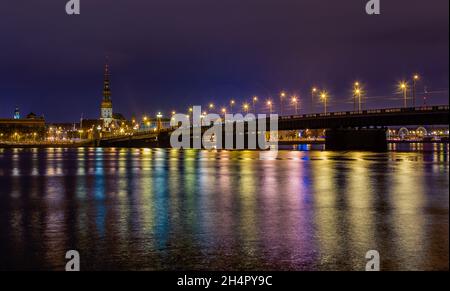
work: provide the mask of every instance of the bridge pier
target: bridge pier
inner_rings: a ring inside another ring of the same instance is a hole
[[[326,131],[326,137],[325,146],[326,150],[356,150],[371,151],[384,152],[388,150],[388,146],[386,133],[386,129],[330,129]]]

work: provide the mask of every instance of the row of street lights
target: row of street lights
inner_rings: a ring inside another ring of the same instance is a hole
[[[324,114],[328,113],[329,97],[329,93],[324,89],[320,89],[316,87],[311,87],[311,103],[310,111],[314,112],[314,105],[317,99],[323,104]],[[364,88],[360,82],[358,81],[353,83],[353,95],[354,111],[362,112],[362,99],[365,94]],[[244,102],[241,108],[246,115],[252,109],[255,115],[257,111],[256,108],[259,101],[259,97],[253,96],[250,102]],[[219,112],[223,114],[230,113],[234,113],[237,104],[235,100],[231,99],[229,102],[229,106],[225,106],[220,108]],[[416,106],[416,85],[420,78],[419,74],[414,74],[412,77],[412,92],[413,106]],[[283,90],[279,95],[279,103],[280,107],[279,109],[280,115],[283,115],[285,107],[286,99],[288,98],[288,94]],[[402,81],[399,86],[403,94],[404,103],[404,107],[407,107],[408,91],[408,82]],[[290,103],[293,107],[295,111],[295,115],[299,113],[300,98],[293,94],[290,98]],[[265,104],[270,114],[274,113],[274,102],[270,99],[268,99]],[[216,109],[215,103],[209,103],[207,106],[210,112]],[[192,107],[189,108],[189,113],[192,113]]]

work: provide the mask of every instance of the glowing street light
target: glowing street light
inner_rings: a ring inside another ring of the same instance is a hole
[[[221,111],[224,116],[224,119],[227,112],[227,110],[224,106],[221,110]]]
[[[267,105],[269,109],[269,113],[272,114],[272,108],[273,106],[272,101],[268,100],[267,103]]]
[[[328,97],[328,93],[326,91],[322,91],[320,95],[320,97],[322,101],[323,103],[324,101],[324,111],[326,115],[327,112],[327,107]]]
[[[400,81],[399,87],[403,93],[404,105],[405,109],[407,106],[407,97],[408,83],[404,81],[402,81],[401,83]]]
[[[358,101],[359,100],[357,91],[359,91],[359,93],[361,89],[360,87],[360,83],[359,81],[355,81],[354,84],[353,93],[354,109],[352,110],[356,111],[357,105],[356,105]]]
[[[243,105],[244,112],[247,114],[248,114],[249,108],[249,104],[245,103]]]
[[[280,115],[283,115],[283,102],[286,96],[286,93],[285,92],[281,92],[280,95]]]
[[[209,107],[210,110],[214,109],[214,105],[215,104],[211,103],[210,102]]]
[[[231,114],[233,112],[233,108],[235,104],[235,101],[232,99],[230,102],[230,108]]]
[[[256,96],[254,96],[252,100],[253,104],[253,110],[255,114],[257,113],[256,110],[256,102],[258,101],[258,97]]]
[[[298,112],[298,100],[297,96],[292,96],[292,97],[291,101],[294,106],[295,110],[295,113],[297,116]]]
[[[316,94],[318,91],[319,90],[315,87],[314,86],[311,90],[311,108],[310,106],[311,112],[309,113],[313,113],[314,109],[314,98]]]
[[[361,99],[363,91],[361,87],[359,82],[355,82],[354,85],[353,95],[354,97],[354,109],[356,112],[356,101],[358,104],[358,112],[361,112],[362,110],[362,99]]]
[[[412,80],[413,78],[413,107],[417,106],[416,105],[416,85],[417,81],[421,80],[420,79],[420,76],[418,74],[414,74]]]

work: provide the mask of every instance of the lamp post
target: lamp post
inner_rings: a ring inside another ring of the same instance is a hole
[[[359,88],[355,90],[356,95],[358,100],[358,111],[360,114],[362,110],[361,99],[361,88],[360,90]]]
[[[254,96],[252,100],[253,104],[253,110],[256,116],[257,113],[256,110],[256,102],[258,101],[258,97],[256,96]]]
[[[313,113],[314,109],[314,99],[316,92],[317,94],[318,89],[314,87],[313,87],[311,91],[311,112],[309,113]]]
[[[356,101],[358,104],[358,112],[361,113],[362,111],[362,98],[361,100],[362,94],[362,90],[359,82],[355,82],[354,85],[353,95],[354,99],[354,111],[356,111]]]
[[[286,93],[285,92],[281,92],[280,95],[280,115],[283,115],[283,102],[286,96]]]
[[[352,110],[356,111],[357,98],[359,100],[357,91],[360,92],[360,84],[357,80],[354,84],[354,93],[355,93],[353,97],[355,98],[353,98],[354,104],[354,109]]]
[[[233,108],[235,104],[235,102],[236,101],[232,100],[230,102],[230,110],[232,114],[233,112]]]
[[[295,114],[298,115],[298,98],[296,96],[292,96],[292,97],[291,101],[294,106],[295,110]]]
[[[249,106],[247,103],[244,103],[243,106],[244,111],[247,115],[248,114]]]
[[[270,101],[267,101],[267,105],[269,109],[269,113],[272,114],[272,101],[268,100]]]
[[[157,118],[157,131],[159,132],[162,128],[162,120],[161,120],[163,116],[161,112],[158,112],[156,116]]]
[[[400,85],[400,89],[402,90],[403,94],[404,104],[404,108],[408,107],[407,106],[407,91],[408,87],[406,82],[401,82]]]
[[[324,103],[324,113],[327,114],[327,110],[328,94],[326,91],[322,91],[324,92],[321,92],[320,97],[321,99]]]
[[[412,79],[413,79],[413,107],[417,106],[416,105],[416,84],[417,82],[420,78],[421,77],[417,74],[415,74]]]
[[[225,119],[225,117],[227,112],[225,111],[227,111],[225,107],[224,106],[221,110],[222,113],[224,117],[224,121]]]

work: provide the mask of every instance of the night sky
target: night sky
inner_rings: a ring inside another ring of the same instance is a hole
[[[98,118],[102,93],[103,66],[107,54],[110,64],[112,97],[115,112],[120,112],[127,116],[173,110],[184,111],[190,105],[204,105],[212,101],[220,107],[234,97],[240,104],[255,94],[263,100],[271,96],[275,102],[281,90],[300,95],[304,108],[309,106],[309,91],[312,84],[330,91],[330,111],[352,109],[351,94],[352,82],[357,79],[365,84],[367,107],[402,106],[401,96],[395,94],[397,81],[408,78],[417,71],[422,77],[417,94],[422,97],[425,85],[429,92],[428,103],[448,103],[449,55],[449,0],[381,0],[382,12],[381,16],[368,16],[365,11],[366,0],[106,0],[81,0],[81,16],[69,16],[65,14],[65,0],[0,0],[0,117],[12,117],[15,105],[19,106],[23,115],[31,111],[37,114],[44,114],[48,121],[77,121],[83,112],[85,118]]]

